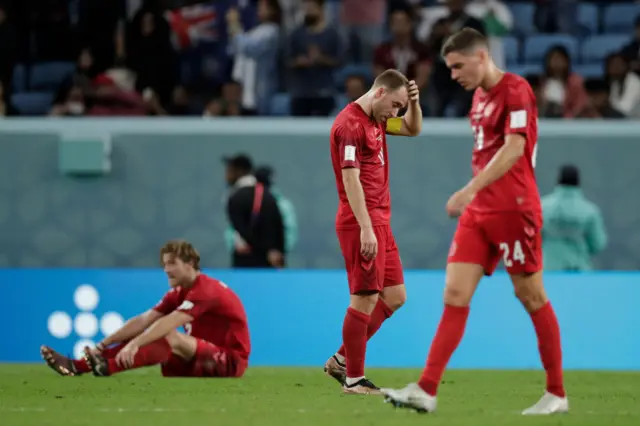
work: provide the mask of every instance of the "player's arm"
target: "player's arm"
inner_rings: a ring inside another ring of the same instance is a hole
[[[483,189],[507,173],[523,154],[526,143],[526,138],[520,134],[511,134],[506,136],[504,145],[498,151],[484,169],[480,172],[469,182],[468,187],[475,193]]]
[[[189,322],[193,321],[194,317],[182,311],[176,310],[171,313],[171,314],[164,316],[153,323],[144,333],[140,334],[131,341],[131,345],[137,347],[141,347],[164,337],[179,327],[183,326]]]
[[[421,133],[423,117],[419,99],[419,89],[415,82],[411,81],[407,89],[408,90],[409,100],[407,110],[403,117],[392,118],[387,121],[386,133],[394,135],[405,136],[417,136]]]
[[[360,177],[360,150],[366,137],[363,130],[359,127],[354,127],[347,129],[343,128],[336,132],[336,137],[339,143],[340,157],[340,164],[342,171],[342,180],[349,203],[355,217],[361,228],[371,228],[371,220],[367,209],[364,191],[361,184]]]
[[[110,346],[113,344],[120,343],[131,339],[137,336],[163,316],[161,312],[151,309],[128,320],[119,330],[107,337],[97,345],[98,348],[102,348]]]

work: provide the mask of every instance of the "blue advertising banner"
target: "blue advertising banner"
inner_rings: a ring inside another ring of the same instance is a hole
[[[4,295],[0,300],[0,320],[5,327],[0,347],[0,362],[39,362],[39,346],[47,343],[63,353],[77,354],[84,345],[96,342],[122,324],[124,320],[153,306],[169,288],[163,270],[111,269],[0,269],[0,285]],[[244,302],[249,319],[253,349],[250,361],[252,365],[285,366],[320,366],[340,346],[342,322],[348,302],[346,278],[342,271],[256,271],[206,270],[211,275],[222,280],[235,290]],[[599,369],[640,370],[640,334],[637,328],[640,318],[637,302],[640,298],[640,273],[549,274],[545,275],[546,286],[560,321],[564,348],[564,362],[567,369]],[[462,343],[451,362],[451,368],[504,369],[540,367],[535,334],[529,317],[515,298],[507,275],[498,274],[482,283],[473,302],[467,330]],[[368,366],[395,367],[422,367],[442,311],[442,290],[445,273],[438,271],[407,271],[406,275],[408,294],[407,304],[385,323],[367,348]]]

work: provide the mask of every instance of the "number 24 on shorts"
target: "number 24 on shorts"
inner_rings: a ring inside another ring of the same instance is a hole
[[[513,266],[513,261],[518,262],[523,265],[525,264],[525,256],[520,241],[516,240],[513,244],[512,251],[507,242],[502,242],[499,244],[499,248],[503,253],[503,261],[505,266],[509,267]]]

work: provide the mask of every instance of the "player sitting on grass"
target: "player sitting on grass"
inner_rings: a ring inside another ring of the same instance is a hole
[[[163,376],[168,377],[241,377],[249,364],[250,342],[246,315],[242,303],[236,294],[223,283],[202,273],[199,266],[200,256],[193,246],[185,241],[169,241],[160,251],[162,264],[168,277],[171,289],[155,307],[127,321],[122,328],[106,338],[92,349],[85,347],[85,360],[72,360],[43,345],[41,349],[42,357],[53,370],[64,376],[74,376],[90,372],[97,376],[108,376],[130,369],[160,364]],[[176,331],[183,326],[186,334]]]

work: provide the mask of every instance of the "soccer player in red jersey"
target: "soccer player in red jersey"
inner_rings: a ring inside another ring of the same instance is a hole
[[[331,131],[331,154],[339,198],[339,205],[336,217],[336,230],[346,267],[351,296],[343,326],[343,346],[325,363],[325,372],[340,382],[345,393],[358,394],[379,394],[379,389],[365,377],[364,370],[367,341],[393,312],[403,305],[406,297],[402,266],[398,250],[390,226],[391,207],[389,187],[389,170],[386,135],[418,136],[421,132],[422,114],[419,102],[419,91],[414,81],[408,81],[406,77],[396,70],[387,70],[378,76],[369,92],[343,109],[336,118]],[[396,116],[403,107],[408,109],[402,118]]]
[[[469,312],[469,304],[482,277],[491,275],[501,260],[510,276],[517,296],[531,317],[537,336],[542,363],[546,372],[546,391],[540,400],[521,414],[549,414],[569,411],[563,381],[561,340],[557,318],[545,292],[542,277],[541,231],[542,223],[541,204],[534,173],[538,137],[536,98],[525,78],[499,70],[490,57],[487,41],[479,32],[466,28],[448,38],[441,52],[453,78],[467,90],[475,90],[469,118],[475,139],[472,157],[473,179],[447,201],[446,210],[451,217],[460,217],[448,256],[444,301],[444,312],[432,343],[425,369],[419,382],[398,390],[381,390],[389,403],[429,413],[436,409],[436,395],[445,367],[462,338]]]
[[[41,353],[48,365],[58,373],[65,376],[74,376],[90,372],[97,376],[109,376],[131,369],[160,364],[163,377],[241,377],[247,368],[250,351],[250,341],[246,315],[242,303],[236,294],[223,283],[202,273],[199,266],[200,256],[193,246],[185,241],[169,241],[161,250],[161,261],[168,278],[171,289],[157,305],[146,312],[131,319],[120,329],[92,349],[85,348],[85,360],[72,360],[45,346],[41,347]],[[187,334],[176,331],[182,326]]]

